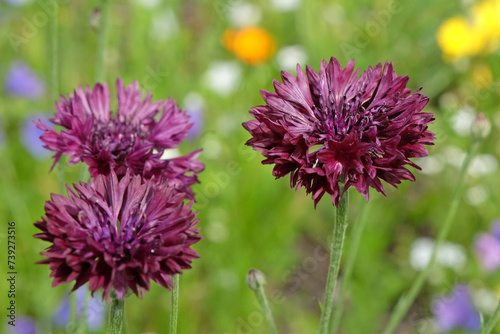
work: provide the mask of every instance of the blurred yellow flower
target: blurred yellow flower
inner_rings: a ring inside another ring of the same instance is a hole
[[[480,52],[483,44],[477,35],[474,27],[463,17],[459,16],[455,16],[445,21],[439,28],[437,34],[437,41],[444,54],[445,59],[451,61],[464,56],[474,55]]]
[[[485,42],[484,48],[486,52],[492,52],[499,46],[500,30],[500,1],[496,0],[480,1],[472,7],[472,14],[474,22],[481,39]]]
[[[256,65],[271,58],[274,54],[276,50],[276,44],[272,35],[262,28],[253,26],[245,27],[239,30],[230,29],[226,30],[223,36],[223,43],[226,49],[234,53],[241,61],[251,65]]]
[[[483,0],[475,4],[471,9],[470,14],[467,18],[463,16],[457,16],[450,18],[441,24],[437,33],[437,40],[438,44],[442,50],[444,58],[448,61],[452,61],[465,56],[473,56],[482,53],[490,53],[497,49],[500,45],[500,0]]]

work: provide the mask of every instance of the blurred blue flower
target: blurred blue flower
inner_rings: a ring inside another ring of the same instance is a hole
[[[481,263],[484,269],[488,271],[493,271],[500,268],[500,220],[494,223],[490,233],[480,233],[476,235],[475,242],[475,252],[477,257]]]
[[[448,332],[454,329],[460,328],[471,331],[479,331],[481,326],[479,313],[473,306],[467,286],[464,284],[457,284],[449,295],[434,298],[432,305],[432,310],[440,332]]]
[[[94,297],[90,297],[88,300],[87,315],[87,324],[89,331],[96,332],[103,328],[105,319],[106,309],[106,305],[100,298]],[[70,304],[69,297],[65,295],[65,297],[57,309],[53,317],[53,325],[57,328],[64,328],[67,326],[70,319]],[[77,318],[80,319],[84,304],[85,295],[88,290],[86,286],[83,286],[76,291],[76,306]]]
[[[189,117],[189,122],[193,123],[193,125],[187,133],[187,137],[190,139],[195,139],[200,135],[203,128],[203,121],[204,107],[205,103],[203,97],[197,93],[191,91],[184,99],[184,107]]]
[[[11,66],[6,76],[5,87],[7,93],[16,96],[23,97],[34,100],[40,98],[45,92],[45,86],[43,81],[32,70],[27,64],[22,61],[15,61]]]
[[[4,0],[2,1],[12,5],[19,6],[27,4],[32,2],[32,0]]]
[[[26,316],[17,316],[16,323],[15,321],[15,326],[6,325],[6,333],[13,334],[37,334],[38,332],[36,323],[34,319],[30,317]]]
[[[40,136],[44,133],[44,130],[39,129],[33,122],[41,120],[47,124],[51,124],[48,117],[44,114],[38,113],[29,116],[25,119],[21,126],[20,132],[21,138],[22,143],[27,151],[34,157],[40,159],[45,158],[51,155],[51,151],[47,150],[44,146],[43,142],[40,140]]]

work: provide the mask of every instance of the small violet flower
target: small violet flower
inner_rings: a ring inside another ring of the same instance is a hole
[[[104,326],[106,310],[106,305],[101,299],[94,297],[89,297],[86,311],[87,315],[87,326],[90,331],[95,332],[100,331]],[[52,319],[54,326],[58,328],[62,328],[66,327],[70,319],[70,302],[68,296],[65,296],[58,307]],[[86,290],[87,292],[87,287],[81,287],[76,292],[76,313],[78,318],[80,318],[84,307]]]
[[[27,64],[22,61],[16,61],[11,66],[6,75],[5,84],[6,92],[10,95],[27,98],[33,100],[40,98],[45,94],[45,86],[43,82],[33,71]]]
[[[500,221],[496,221],[493,225],[491,229],[491,233],[480,233],[476,235],[475,242],[475,252],[477,257],[485,270],[490,272],[500,268]]]
[[[23,122],[20,129],[21,141],[26,150],[34,157],[39,159],[46,158],[50,156],[50,151],[45,148],[43,143],[40,139],[40,136],[45,132],[37,127],[34,122],[38,120],[42,120],[45,122],[49,121],[48,117],[44,114],[40,113],[28,116]]]
[[[446,333],[454,329],[458,329],[459,328],[471,331],[478,331],[481,327],[480,317],[479,313],[473,306],[467,286],[464,284],[457,284],[449,295],[434,298],[432,305],[432,308],[435,319],[440,332]]]
[[[33,318],[26,316],[22,316],[18,315],[16,318],[15,322],[15,326],[12,326],[8,324],[6,324],[5,329],[6,329],[6,333],[11,334],[37,334],[39,333],[38,328],[36,322]]]

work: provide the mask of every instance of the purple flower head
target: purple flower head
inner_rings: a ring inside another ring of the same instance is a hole
[[[34,122],[41,119],[45,122],[48,122],[48,118],[43,114],[37,114],[35,115],[31,115],[24,120],[21,127],[21,140],[24,146],[29,153],[36,158],[45,158],[49,156],[50,152],[45,148],[43,143],[40,139],[40,136],[45,132],[36,126]]]
[[[131,176],[128,172],[119,180],[113,171],[107,175],[99,175],[90,183],[74,184],[74,191],[68,186],[68,197],[52,193],[51,200],[45,203],[45,216],[34,225],[43,232],[36,237],[51,243],[47,250],[41,254],[48,257],[38,263],[49,265],[54,286],[75,281],[72,291],[76,290],[87,282],[91,293],[103,288],[103,298],[109,299],[111,288],[115,291],[118,298],[123,299],[128,288],[140,297],[150,288],[150,279],[168,289],[172,287],[171,276],[191,267],[192,260],[200,256],[190,247],[202,238],[195,227],[198,221],[191,209],[192,202],[185,205],[186,194],[179,192],[165,182],[153,182],[144,180],[140,175]]]
[[[267,104],[255,107],[249,112],[255,119],[243,123],[244,128],[253,136],[246,144],[261,152],[265,158],[262,164],[275,164],[273,174],[277,179],[290,173],[291,187],[305,186],[307,193],[312,193],[315,206],[327,191],[336,207],[343,194],[339,191],[339,182],[345,181],[345,191],[352,185],[368,200],[370,186],[385,195],[381,179],[396,187],[403,180],[415,180],[414,176],[404,165],[408,165],[420,169],[410,158],[427,156],[428,152],[424,146],[433,144],[434,134],[426,129],[433,119],[433,114],[421,112],[429,100],[417,90],[413,93],[406,86],[409,76],[399,76],[394,72],[392,63],[370,67],[358,77],[359,70],[354,71],[354,60],[350,61],[343,70],[336,58],[331,58],[330,62],[322,61],[319,73],[307,66],[305,74],[297,64],[297,78],[282,70],[283,83],[274,80],[275,93],[263,90],[261,94]]]
[[[121,79],[117,79],[118,111],[113,115],[110,109],[110,96],[107,84],[97,84],[92,91],[88,86],[85,91],[80,87],[66,98],[62,96],[60,103],[56,103],[57,112],[51,122],[66,128],[58,133],[43,122],[37,123],[38,127],[46,132],[40,137],[47,148],[56,152],[54,166],[64,153],[70,156],[69,163],[73,165],[83,160],[89,167],[89,171],[92,177],[102,174],[107,175],[113,170],[120,178],[129,170],[133,175],[138,174],[149,180],[153,176],[160,176],[166,178],[170,184],[178,185],[180,191],[188,193],[193,198],[190,186],[198,181],[197,174],[204,169],[204,165],[196,159],[201,151],[195,151],[185,157],[169,160],[161,160],[164,149],[175,148],[182,141],[191,126],[185,111],[179,109],[175,101],[168,99],[151,103],[151,91],[144,100],[136,80],[126,89]],[[162,113],[158,120],[154,117],[161,111]],[[169,173],[175,170],[175,176]]]
[[[442,296],[434,299],[432,305],[433,313],[440,331],[443,332],[448,332],[454,329],[460,328],[472,331],[478,331],[481,327],[479,312],[474,308],[466,285],[462,284],[457,284],[449,296]]]
[[[13,334],[37,334],[38,332],[36,321],[32,318],[27,316],[17,316],[16,320],[15,321],[15,326],[12,326],[8,324],[6,324],[6,333]]]
[[[87,325],[90,331],[95,332],[99,331],[103,328],[105,320],[106,306],[101,300],[95,297],[91,297],[88,301],[87,308]],[[53,323],[56,328],[65,328],[70,320],[70,302],[68,296],[64,298],[58,307],[53,317]],[[85,287],[81,287],[76,292],[76,314],[79,319],[82,313],[85,301],[85,295],[87,288]]]
[[[45,92],[45,86],[43,82],[31,69],[27,64],[22,61],[16,61],[11,66],[6,75],[5,88],[8,94],[16,96],[23,97],[34,100],[43,96]]]
[[[493,271],[500,268],[500,222],[495,222],[491,230],[491,234],[485,233],[480,233],[476,236],[475,241],[475,252],[477,257],[486,271]]]

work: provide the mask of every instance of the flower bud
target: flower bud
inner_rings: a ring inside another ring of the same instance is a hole
[[[260,271],[256,269],[251,269],[247,275],[246,280],[247,285],[248,285],[251,290],[256,291],[262,286],[266,284],[266,280],[264,274]]]
[[[487,138],[491,130],[491,123],[484,113],[480,113],[476,118],[473,124],[472,123],[471,131],[472,137],[477,140],[481,140]]]

